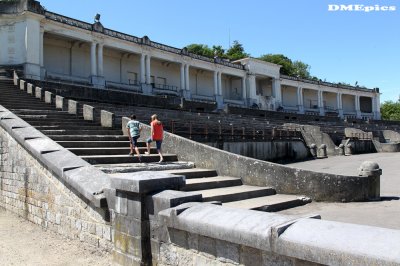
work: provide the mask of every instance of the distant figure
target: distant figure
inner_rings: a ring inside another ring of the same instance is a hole
[[[152,123],[151,121],[151,137],[148,138],[146,143],[147,147],[147,151],[146,154],[150,154],[150,143],[154,141],[156,142],[156,145],[157,151],[160,157],[160,159],[159,163],[163,162],[164,160],[162,153],[161,147],[163,139],[163,127],[162,122],[158,120],[158,118],[156,114],[155,114],[151,116]]]
[[[139,160],[140,163],[141,161],[141,156],[139,150],[137,146],[137,142],[140,136],[140,135],[142,128],[142,127],[139,121],[136,120],[136,117],[133,113],[130,118],[131,119],[127,124],[126,126],[130,142],[130,152],[129,154],[130,156],[134,156],[134,152],[135,150]]]

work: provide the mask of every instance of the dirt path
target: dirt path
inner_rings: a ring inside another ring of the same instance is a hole
[[[0,208],[0,265],[4,266],[13,265],[92,265],[111,265],[111,255],[107,253],[97,251],[89,246],[77,240],[70,240],[50,231],[44,231],[42,228]]]

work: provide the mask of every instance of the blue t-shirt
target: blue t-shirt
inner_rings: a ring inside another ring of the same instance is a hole
[[[135,120],[131,120],[127,123],[126,128],[129,128],[131,136],[131,137],[135,137],[140,136],[140,122]]]

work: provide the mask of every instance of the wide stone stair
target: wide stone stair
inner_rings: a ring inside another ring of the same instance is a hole
[[[162,171],[186,176],[186,186],[181,190],[202,193],[204,201],[220,201],[224,205],[232,207],[268,211],[276,211],[302,205],[310,202],[309,198],[293,195],[278,195],[273,188],[244,185],[240,177],[219,176],[216,170],[195,168],[193,163],[179,161],[177,154],[164,154],[165,163],[158,163],[159,157],[154,147],[149,155],[144,155],[145,143],[139,141],[139,150],[143,155],[140,163],[137,156],[129,156],[129,142],[127,136],[123,136],[120,129],[104,128],[98,123],[86,121],[80,115],[72,115],[65,111],[56,110],[55,107],[40,100],[14,86],[12,80],[0,76],[0,104],[14,113],[58,143],[72,152],[110,175],[116,175],[123,173],[142,171]]]

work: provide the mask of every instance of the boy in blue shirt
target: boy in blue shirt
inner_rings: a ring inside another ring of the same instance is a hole
[[[134,150],[135,150],[139,160],[141,163],[141,156],[139,150],[137,146],[137,142],[140,136],[140,133],[142,129],[142,127],[139,121],[136,120],[136,117],[133,113],[130,118],[131,120],[127,123],[126,127],[130,142],[130,151],[129,155],[132,156],[134,156]]]

